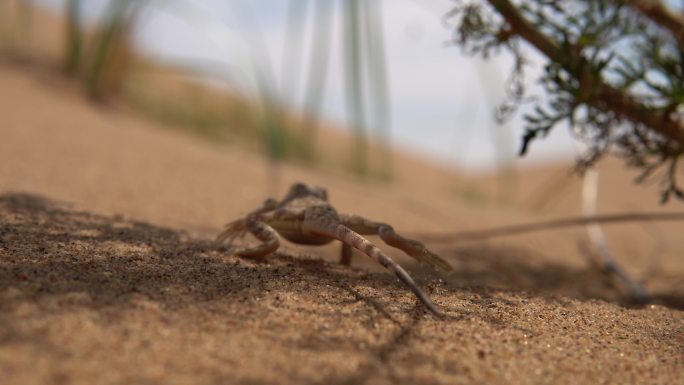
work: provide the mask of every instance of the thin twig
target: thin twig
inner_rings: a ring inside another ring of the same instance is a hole
[[[429,233],[415,234],[415,237],[427,242],[442,242],[471,241],[482,240],[496,237],[518,235],[520,234],[569,227],[586,225],[592,223],[600,223],[604,224],[645,221],[680,221],[684,220],[684,212],[669,213],[625,213],[602,215],[590,217],[573,217],[537,222],[504,226],[478,230],[471,230],[452,233],[439,234]]]
[[[600,224],[596,222],[591,222],[586,225],[587,234],[595,252],[586,244],[580,244],[580,251],[584,253],[588,259],[592,261],[592,265],[596,267],[610,278],[614,286],[619,289],[626,291],[630,299],[638,303],[649,303],[652,299],[648,292],[643,285],[632,278],[619,264],[610,247],[602,228]],[[594,217],[597,215],[599,182],[599,170],[595,168],[591,168],[583,175],[582,200],[582,210],[585,217]],[[587,152],[586,146],[580,146],[583,153]]]
[[[631,278],[613,258],[604,258],[600,256],[596,256],[589,246],[583,242],[579,242],[578,245],[580,252],[593,268],[604,274],[609,278],[612,285],[619,290],[624,290],[628,292],[630,300],[636,303],[644,304],[652,302],[652,298],[642,284]]]

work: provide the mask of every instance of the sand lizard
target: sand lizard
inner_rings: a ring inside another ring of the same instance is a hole
[[[322,245],[338,239],[343,245],[341,263],[350,265],[352,248],[355,248],[372,258],[396,275],[404,284],[408,286],[423,304],[435,315],[443,316],[441,311],[403,268],[361,235],[379,235],[388,245],[398,248],[419,261],[426,262],[447,271],[452,270],[451,264],[427,249],[422,243],[402,237],[396,233],[390,225],[369,220],[357,215],[339,214],[328,201],[326,189],[312,187],[296,182],[282,200],[268,199],[261,206],[244,217],[227,224],[225,230],[217,236],[216,241],[219,244],[227,240],[229,244],[249,232],[262,242],[257,246],[235,250],[234,254],[247,257],[263,257],[279,249],[279,235],[296,244]]]

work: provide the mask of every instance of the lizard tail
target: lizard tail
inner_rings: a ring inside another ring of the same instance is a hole
[[[440,318],[444,317],[444,314],[439,308],[429,297],[416,283],[408,273],[399,265],[372,243],[354,231],[341,224],[329,224],[321,226],[325,228],[315,232],[323,232],[323,235],[330,236],[343,242],[357,249],[375,260],[384,267],[395,274],[416,296],[427,308],[431,312],[435,315]]]

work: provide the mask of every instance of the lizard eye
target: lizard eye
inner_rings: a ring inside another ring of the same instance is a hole
[[[312,191],[314,194],[314,195],[323,200],[327,201],[328,197],[327,194],[327,190],[323,188],[317,187],[316,187],[312,189]]]

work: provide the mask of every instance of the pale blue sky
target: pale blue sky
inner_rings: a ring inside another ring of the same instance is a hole
[[[503,98],[503,84],[510,70],[506,59],[486,62],[463,56],[458,47],[445,45],[452,33],[441,20],[453,3],[448,0],[383,0],[382,5],[391,108],[391,142],[394,147],[409,151],[438,162],[472,171],[493,167],[499,159],[515,160],[522,130],[521,119],[515,119],[504,127],[497,126],[493,119],[494,105]],[[281,85],[282,53],[284,41],[288,0],[251,1],[247,0],[156,0],[158,5],[147,10],[136,31],[136,45],[142,51],[160,60],[195,65],[220,75],[229,86],[248,93],[253,92],[251,63],[256,63],[270,73],[274,84]],[[344,124],[347,120],[344,95],[338,7],[331,7],[334,13],[332,42],[324,105],[325,119]],[[556,157],[571,157],[575,151],[566,128],[559,126],[545,141],[534,143],[531,153],[524,161],[516,160],[517,164],[527,164]],[[89,18],[96,18],[106,0],[84,0]],[[301,86],[281,99],[296,108],[300,107],[303,90]],[[65,0],[33,0],[60,11]],[[308,70],[306,66],[294,78],[304,79]],[[491,139],[496,131],[502,139],[497,146]]]

